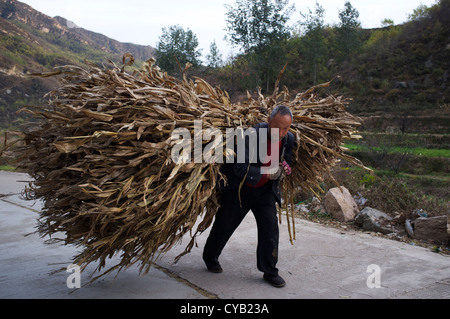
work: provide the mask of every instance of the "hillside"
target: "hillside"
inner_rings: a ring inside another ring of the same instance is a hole
[[[448,124],[450,120],[450,0],[441,0],[438,4],[430,8],[424,15],[411,20],[405,24],[370,30],[360,52],[341,66],[337,71],[345,77],[346,83],[341,87],[346,94],[353,97],[355,102],[350,109],[354,113],[362,116],[366,119],[364,128],[371,130],[393,130],[404,133],[421,133],[450,134],[450,128]]]
[[[107,58],[119,63],[124,52],[131,52],[137,61],[137,66],[154,55],[155,51],[154,47],[122,43],[97,33],[78,27],[73,23],[61,17],[50,17],[21,2],[14,0],[0,0],[0,121],[0,127],[8,126],[12,120],[16,118],[15,112],[20,107],[28,103],[36,103],[47,92],[55,87],[57,79],[24,79],[20,77],[20,73],[47,71],[58,65],[71,64],[82,64],[85,59],[98,63],[105,62]]]
[[[364,43],[361,52],[355,58],[347,69],[342,70],[358,76],[361,86],[355,85],[359,97],[367,97],[361,100],[368,104],[394,104],[403,103],[430,104],[434,105],[449,103],[450,89],[450,72],[449,68],[450,54],[450,1],[444,0],[437,5],[429,9],[426,14],[402,25],[392,26],[380,29],[374,29]]]
[[[339,51],[337,32],[333,26],[325,27],[323,36],[325,45],[317,64],[317,82],[312,81],[311,64],[306,55],[304,38],[296,36],[289,38],[284,45],[276,50],[276,57],[273,61],[275,73],[270,81],[274,82],[279,71],[288,61],[288,67],[283,76],[281,85],[286,86],[293,92],[302,91],[317,83],[326,82],[339,76],[327,92],[353,98],[349,111],[366,119],[364,130],[377,131],[393,130],[409,133],[421,132],[436,133],[450,133],[448,122],[450,118],[450,0],[441,0],[425,13],[404,24],[374,29],[358,29],[360,45],[352,54],[342,55]],[[24,79],[18,76],[21,72],[49,70],[57,65],[72,64],[82,64],[85,58],[98,63],[104,63],[109,59],[119,62],[123,53],[131,52],[137,60],[136,65],[140,66],[142,61],[154,56],[155,48],[118,42],[103,35],[81,28],[61,17],[49,17],[16,0],[0,0],[0,127],[8,126],[16,117],[15,112],[22,105],[35,103],[54,86],[56,79]],[[251,56],[239,55],[220,68],[210,69],[204,67],[192,68],[191,72],[228,91],[234,100],[245,98],[247,90],[254,92],[256,75],[252,73]],[[272,82],[268,87],[270,91],[273,86]]]

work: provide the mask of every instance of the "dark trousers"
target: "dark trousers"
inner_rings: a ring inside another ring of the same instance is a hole
[[[279,233],[275,194],[273,193],[271,180],[267,184],[260,188],[254,188],[244,185],[241,190],[241,203],[239,200],[238,189],[227,190],[223,190],[221,196],[221,206],[217,212],[213,226],[204,248],[203,258],[208,268],[219,264],[218,258],[229,239],[245,217],[249,210],[252,210],[256,220],[258,233],[257,258],[257,267],[260,271],[270,275],[278,276],[278,269],[275,267],[278,260],[278,253]]]

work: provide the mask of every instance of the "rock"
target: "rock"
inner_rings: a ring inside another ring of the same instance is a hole
[[[368,201],[368,199],[364,198],[362,194],[358,192],[356,196],[355,194],[353,197],[358,206],[361,207],[365,205]]]
[[[405,228],[407,233],[409,237],[414,238],[414,232],[411,222],[411,220],[407,219],[406,218],[405,224]]]
[[[422,209],[418,209],[413,212],[413,218],[428,217],[428,213]]]
[[[341,186],[329,190],[325,197],[324,206],[328,213],[338,220],[343,222],[352,221],[355,217],[358,212],[358,207],[355,201],[346,187]]]
[[[299,212],[304,213],[308,213],[309,211],[308,207],[307,205],[303,203],[298,203],[300,204],[296,205],[296,208]]]
[[[385,213],[370,207],[365,207],[355,218],[355,223],[362,228],[367,231],[373,231],[382,233],[387,234],[395,232],[395,229],[388,223],[393,219]]]
[[[334,61],[336,60],[332,59],[329,59],[327,63],[327,68],[329,68],[334,65]]]
[[[447,243],[448,238],[447,229],[447,216],[439,216],[437,217],[432,217],[428,218],[422,217],[415,219],[414,224],[414,238],[422,240],[429,240],[435,242],[443,243]]]
[[[325,208],[323,206],[321,202],[318,198],[314,197],[313,198],[309,205],[308,204],[308,209],[310,212],[314,212],[321,213],[325,212]]]
[[[394,83],[394,87],[397,88],[403,89],[407,89],[407,87],[408,87],[406,82],[395,81]]]

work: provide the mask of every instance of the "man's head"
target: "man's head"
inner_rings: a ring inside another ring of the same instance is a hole
[[[281,105],[277,105],[274,109],[271,114],[268,118],[268,125],[271,132],[272,132],[272,129],[279,129],[279,140],[283,139],[287,134],[289,130],[293,120],[293,116],[291,110],[287,106]]]

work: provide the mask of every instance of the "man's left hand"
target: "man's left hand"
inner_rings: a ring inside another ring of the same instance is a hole
[[[281,164],[284,169],[284,171],[286,175],[287,176],[291,175],[292,171],[289,165],[286,161],[283,161]]]

